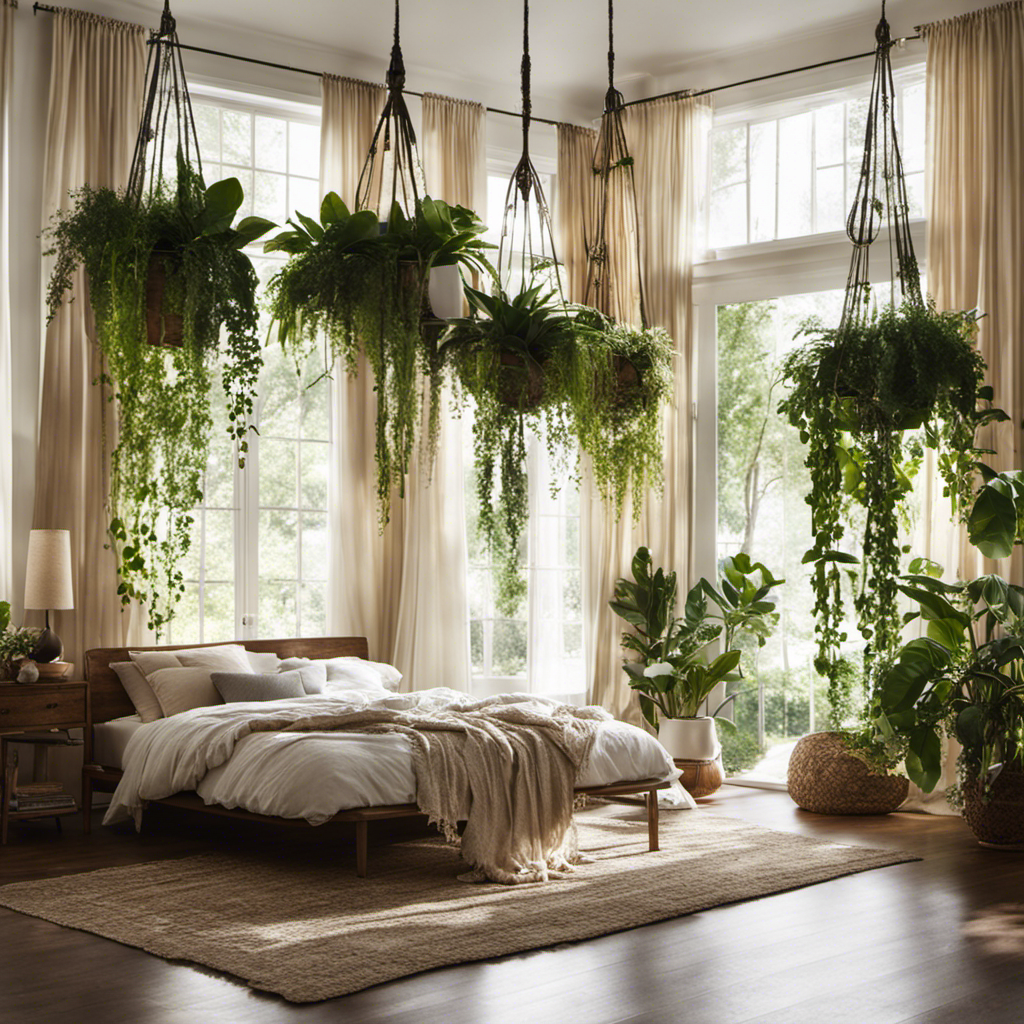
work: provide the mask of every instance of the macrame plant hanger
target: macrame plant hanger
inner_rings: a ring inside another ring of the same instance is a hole
[[[587,263],[587,277],[584,304],[596,307],[606,315],[630,321],[635,319],[632,309],[637,310],[641,327],[647,329],[647,323],[641,265],[639,221],[634,172],[634,161],[628,149],[623,126],[624,97],[614,85],[614,0],[608,0],[608,89],[606,93],[604,112],[592,162],[593,172],[598,181],[594,212],[593,239],[586,241]],[[624,300],[612,270],[609,243],[609,215],[615,207],[619,208],[624,223],[628,224],[633,246],[626,257],[635,268],[636,304]]]
[[[904,301],[923,307],[919,269],[910,233],[908,196],[898,141],[895,101],[896,96],[890,54],[893,43],[882,0],[881,19],[876,29],[876,58],[868,111],[864,150],[856,195],[847,222],[847,233],[854,247],[846,289],[840,329],[864,322],[871,314],[871,289],[869,281],[869,251],[885,219],[890,224],[889,247],[892,287],[891,303],[895,308],[897,281]]]
[[[167,180],[175,180],[179,189],[186,186],[180,175],[180,161],[192,168],[201,179],[202,170],[198,138],[176,31],[176,22],[170,11],[169,0],[165,1],[159,29],[151,33],[147,62],[144,107],[129,175],[128,193],[138,204],[147,193],[151,198]],[[177,136],[174,152],[167,151],[167,140],[173,132]]]
[[[499,247],[497,271],[500,285],[504,291],[524,290],[536,284],[535,275],[551,270],[554,278],[553,284],[562,302],[564,297],[555,249],[549,209],[540,179],[529,154],[529,136],[532,108],[530,91],[531,85],[531,64],[529,50],[529,0],[523,0],[523,54],[521,64],[522,119],[523,148],[520,159],[511,177],[507,191]]]
[[[405,70],[400,41],[400,15],[399,0],[395,0],[394,32],[390,63],[386,79],[388,95],[373,136],[359,179],[356,192],[356,209],[374,209],[382,221],[389,220],[393,206],[397,202],[406,216],[415,216],[417,202],[425,195],[424,178],[417,147],[416,135],[404,97]]]

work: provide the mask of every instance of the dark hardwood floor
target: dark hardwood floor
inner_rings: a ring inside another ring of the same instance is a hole
[[[0,1022],[38,1024],[150,1024],[321,1021],[471,1024],[647,1024],[803,1024],[953,1024],[1014,1024],[1024,1021],[1024,855],[981,849],[961,820],[908,814],[874,818],[828,818],[800,812],[783,793],[725,787],[697,813],[726,814],[771,827],[851,844],[898,848],[918,854],[924,860],[869,872],[584,942],[421,974],[326,1003],[296,1006],[216,972],[166,961],[129,947],[0,909],[4,953],[0,960]],[[13,824],[10,844],[0,850],[0,883],[51,876],[208,850],[213,846],[255,842],[276,845],[281,857],[337,856],[343,869],[352,868],[351,835],[344,831],[271,829],[205,820],[168,810],[154,816],[142,835],[99,827],[86,837],[77,819],[65,819],[62,836],[50,822]]]

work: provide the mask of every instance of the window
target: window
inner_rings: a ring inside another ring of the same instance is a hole
[[[466,498],[469,553],[470,631],[473,689],[481,695],[524,689],[571,702],[583,702],[586,689],[581,602],[578,487],[570,480],[553,494],[554,483],[565,478],[564,467],[552,467],[544,445],[534,436],[528,440],[528,461],[530,520],[521,543],[520,560],[527,578],[527,594],[512,617],[497,614],[494,590],[495,578],[479,533],[475,470],[472,464],[472,416],[468,411],[463,422],[464,449],[467,453]],[[511,166],[506,173],[488,174],[487,240],[498,244]],[[542,173],[542,185],[550,204],[552,177]],[[533,223],[534,239],[539,227]]]
[[[710,202],[708,209],[708,247],[715,249],[844,230],[860,172],[868,102],[866,89],[852,91],[840,98],[814,99],[769,117],[726,116],[715,122],[709,149]],[[923,72],[919,69],[899,75],[897,85],[901,135],[901,147],[912,217],[923,217],[923,194],[925,131]]]
[[[238,470],[217,393],[213,396],[214,436],[225,440],[213,453],[204,480],[204,504],[195,510],[192,548],[185,568],[186,592],[169,633],[170,642],[203,642],[252,637],[323,635],[326,631],[327,565],[327,488],[329,445],[329,390],[324,382],[309,388],[323,367],[303,367],[300,373],[272,342],[264,351],[265,365],[261,375],[246,468]],[[313,213],[319,208],[319,111],[288,104],[269,107],[254,99],[193,91],[193,104],[206,183],[237,175],[247,196],[241,215],[256,214],[281,224],[296,210]],[[263,286],[284,259],[279,254],[263,255],[261,241],[248,250]],[[265,336],[269,326],[265,317],[260,327]]]
[[[698,571],[709,578],[716,573],[715,559],[744,550],[788,581],[777,593],[780,620],[774,635],[763,649],[750,651],[744,660],[746,680],[731,712],[739,728],[736,736],[722,735],[728,771],[756,784],[784,786],[789,750],[797,737],[826,725],[825,683],[814,671],[813,597],[802,557],[811,544],[805,452],[795,432],[775,411],[782,395],[777,370],[783,356],[803,339],[793,337],[802,321],[813,314],[828,322],[838,322],[851,252],[843,229],[859,171],[868,80],[861,89],[750,111],[725,111],[716,118],[709,162],[708,257],[695,268],[694,297],[698,308],[700,409],[697,422],[698,494],[716,494],[716,500],[698,504],[698,535],[716,537],[714,548],[708,547]],[[901,142],[914,216],[921,218],[925,128],[923,70],[915,68],[900,73]],[[889,259],[871,261],[876,301],[887,301]],[[924,224],[919,218],[911,224],[919,260],[924,254]],[[851,650],[860,650],[859,634],[851,623]],[[880,252],[887,246],[884,232],[875,245]]]

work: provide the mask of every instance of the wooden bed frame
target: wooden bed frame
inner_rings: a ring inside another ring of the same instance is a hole
[[[119,767],[97,764],[93,757],[93,725],[137,713],[111,664],[129,660],[129,648],[98,648],[85,652],[85,677],[89,684],[89,720],[85,735],[82,793],[85,833],[91,830],[92,795],[94,791],[113,791],[123,774]],[[338,637],[238,641],[247,651],[278,654],[282,659],[293,657],[326,658],[346,656],[368,658],[368,641],[362,637]],[[342,810],[330,821],[354,823],[356,840],[356,873],[360,878],[367,875],[369,822],[423,815],[415,803]],[[576,794],[610,798],[643,795],[646,803],[649,850],[659,850],[657,791],[668,788],[669,782],[648,779],[605,786],[577,788]],[[217,815],[283,825],[311,827],[304,819],[290,819],[206,804],[194,791],[150,802]],[[187,649],[220,645],[216,644],[184,645],[130,648],[143,651]]]

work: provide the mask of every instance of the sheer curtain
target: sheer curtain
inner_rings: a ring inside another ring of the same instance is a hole
[[[621,669],[620,635],[623,625],[607,606],[617,578],[628,574],[633,553],[641,543],[650,547],[657,564],[676,569],[684,583],[693,576],[694,544],[691,527],[693,503],[693,373],[692,269],[703,147],[712,106],[704,98],[674,97],[628,108],[623,122],[629,149],[634,159],[647,316],[651,325],[664,327],[675,342],[675,396],[665,418],[664,490],[660,496],[651,493],[636,525],[628,501],[619,522],[614,521],[585,469],[581,492],[581,520],[584,618],[587,628],[587,657],[592,669],[588,699],[609,709],[618,718],[639,722],[639,707]],[[582,242],[578,236],[560,240],[563,253],[578,249]]]
[[[1002,470],[1024,466],[1021,425],[1024,408],[1024,143],[1024,4],[1017,0],[923,27],[927,41],[928,161],[928,285],[939,309],[980,309],[978,345],[988,365],[988,380],[995,388],[995,403],[1007,411],[1010,421],[990,428],[982,446],[997,449],[987,460]],[[968,543],[965,530],[950,523],[950,505],[933,473],[927,481],[925,553],[945,566],[949,577],[968,579],[992,571],[1019,582],[1024,561],[1019,550],[1009,560],[990,562]],[[947,809],[943,789],[954,781],[958,746],[950,740],[944,778],[934,793],[926,797],[913,787],[908,805],[940,812]]]
[[[36,528],[70,529],[75,610],[54,614],[54,628],[65,644],[64,659],[81,665],[83,651],[92,647],[142,641],[143,616],[120,611],[115,560],[107,548],[107,465],[102,426],[103,392],[92,383],[101,369],[81,270],[74,276],[74,302],[66,302],[45,331],[33,523]],[[67,202],[68,191],[85,183],[116,188],[126,184],[142,110],[146,52],[144,27],[62,8],[54,17],[42,217],[46,226],[55,210]]]
[[[13,479],[11,361],[9,313],[10,309],[10,293],[8,273],[9,238],[7,166],[8,152],[8,100],[12,83],[14,18],[17,0],[2,0],[0,7],[0,600],[13,600],[12,527]]]

